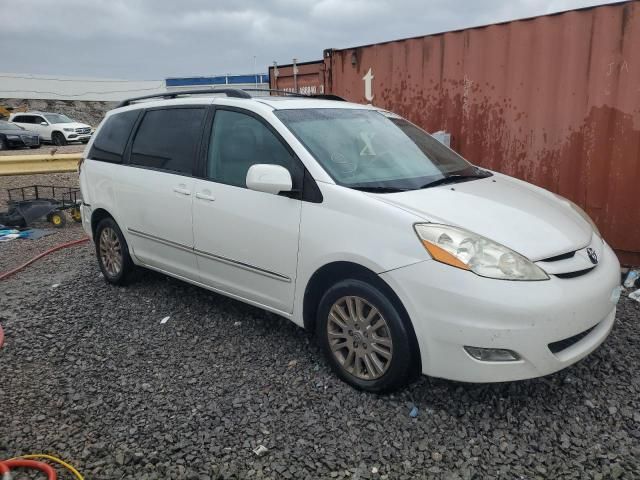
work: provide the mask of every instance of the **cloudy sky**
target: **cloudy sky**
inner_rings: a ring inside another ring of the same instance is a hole
[[[193,76],[232,73],[253,73],[255,55],[258,71],[265,71],[271,62],[290,63],[293,56],[302,61],[320,59],[324,48],[340,48],[473,26],[600,4],[606,1],[580,0],[243,0],[227,1],[205,0],[0,0],[0,72],[134,79],[161,79],[172,76]]]

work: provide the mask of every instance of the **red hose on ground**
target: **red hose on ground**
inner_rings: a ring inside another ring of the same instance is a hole
[[[52,467],[45,463],[32,460],[18,459],[13,459],[15,460],[0,461],[0,474],[6,474],[15,468],[26,468],[39,470],[47,475],[48,480],[57,480],[57,475],[55,471]]]
[[[89,237],[86,237],[81,239],[61,244],[51,248],[31,259],[25,263],[13,269],[6,272],[0,274],[0,281],[3,280],[16,273],[43,257],[49,254],[62,249],[82,243],[89,241]]]

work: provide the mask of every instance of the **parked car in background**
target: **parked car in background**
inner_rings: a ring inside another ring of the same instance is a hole
[[[65,145],[69,142],[78,141],[78,142],[87,143],[91,137],[92,131],[91,126],[77,122],[62,114],[45,112],[31,111],[32,112],[16,113],[10,115],[9,120],[11,122],[38,133],[42,141],[47,141],[59,146]]]
[[[377,392],[399,388],[420,373],[466,382],[496,382],[540,377],[571,365],[595,350],[612,331],[620,289],[620,263],[588,215],[574,203],[532,184],[475,166],[402,117],[371,106],[314,98],[252,97],[242,90],[225,89],[228,98],[218,96],[128,101],[108,113],[85,152],[80,174],[83,226],[94,241],[99,264],[106,281],[121,285],[136,265],[146,267],[276,313],[315,333],[329,363],[341,378],[360,389]]]
[[[0,121],[0,150],[4,150],[12,148],[19,148],[23,147],[36,148],[40,148],[40,138],[37,133],[26,129],[16,124],[1,120]]]

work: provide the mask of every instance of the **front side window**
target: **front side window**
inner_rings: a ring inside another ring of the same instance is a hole
[[[255,164],[273,164],[280,165],[288,169],[292,176],[294,187],[298,184],[302,174],[302,166],[267,126],[257,119],[247,114],[228,110],[218,110],[215,114],[208,154],[207,171],[207,177],[220,183],[246,188],[246,176],[250,167]]]
[[[112,115],[108,117],[100,129],[98,135],[94,141],[92,148],[89,154],[89,158],[96,160],[118,163],[122,162],[125,149],[134,124],[140,112],[139,109],[125,112]]]
[[[169,108],[171,109],[150,110],[145,113],[132,145],[130,164],[151,168],[166,170],[183,174],[191,175],[194,167],[198,145],[201,137],[203,120],[205,116],[205,108]]]
[[[67,115],[57,114],[46,114],[45,117],[48,121],[49,123],[54,124],[69,123],[73,123],[73,120],[66,116]]]
[[[304,145],[336,182],[346,187],[376,191],[396,191],[423,188],[448,177],[476,175],[477,169],[461,157],[426,133],[400,117],[389,115],[375,110],[355,109],[297,109],[275,111],[276,115]]]
[[[31,117],[31,123],[38,125],[39,125],[44,122],[45,123],[47,123],[43,117],[38,117],[40,116],[34,117]]]

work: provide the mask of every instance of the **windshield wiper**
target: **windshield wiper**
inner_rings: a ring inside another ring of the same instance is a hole
[[[420,189],[423,189],[445,184],[458,183],[472,180],[477,179],[486,178],[492,176],[490,172],[479,171],[478,173],[472,174],[453,174],[428,183],[421,186]]]
[[[375,193],[394,193],[407,191],[407,189],[398,188],[394,187],[370,186],[357,185],[355,186],[350,186],[349,188],[360,191]]]

